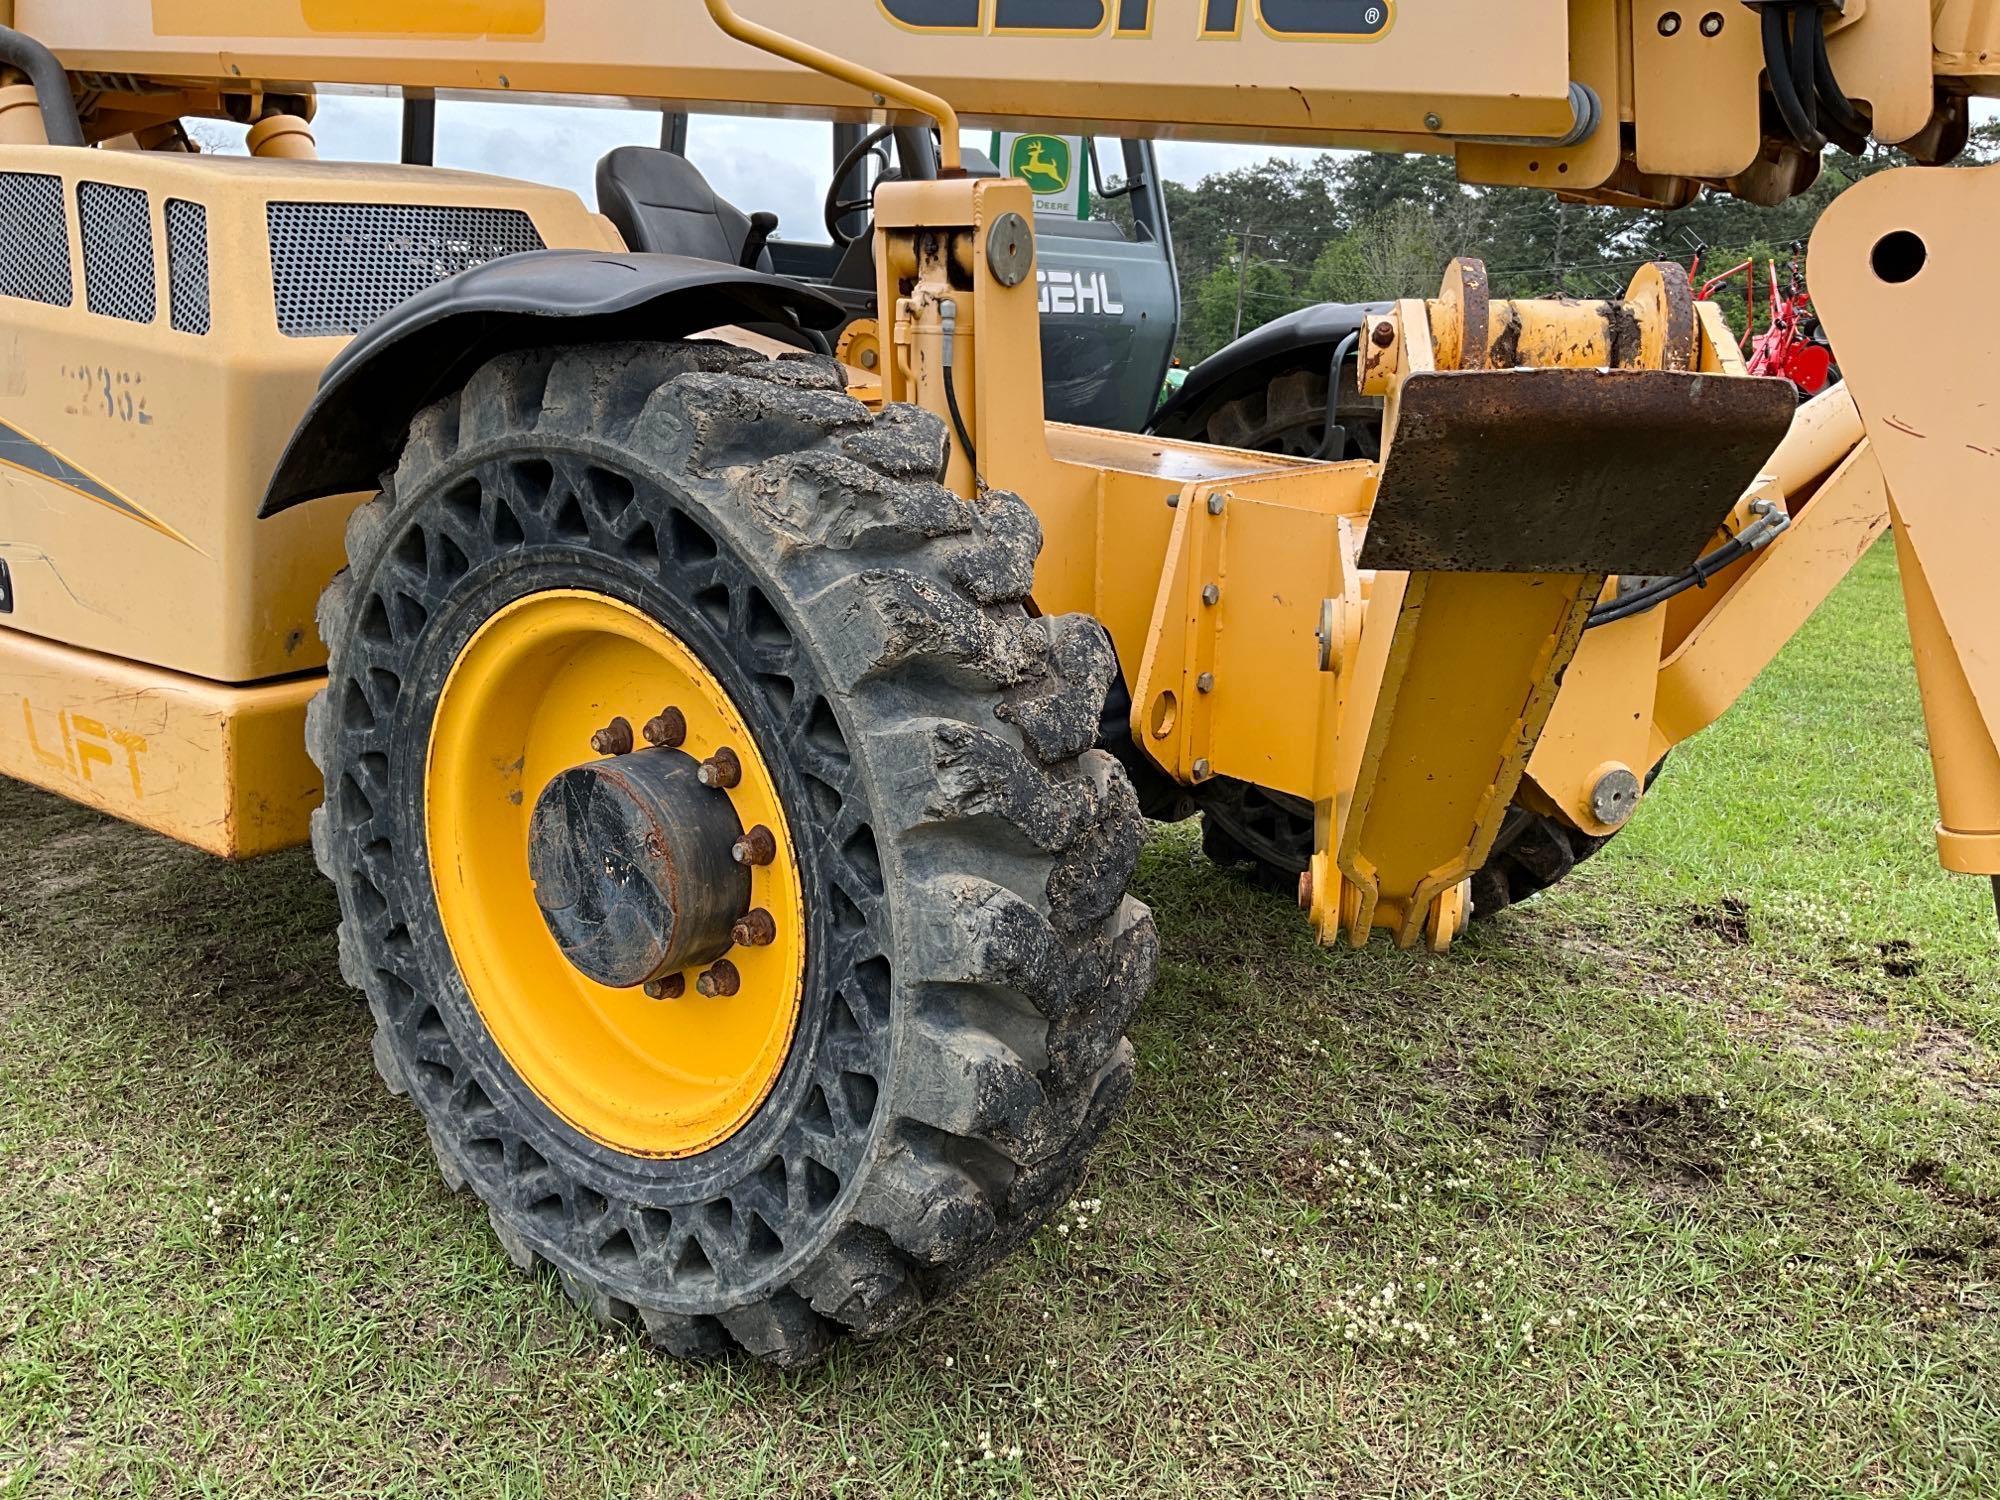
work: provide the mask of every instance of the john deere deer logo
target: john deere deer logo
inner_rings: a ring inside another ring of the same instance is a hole
[[[1073,162],[1070,144],[1061,138],[1047,135],[1023,136],[1015,142],[1010,159],[1010,170],[1013,175],[1027,181],[1038,194],[1046,197],[1066,193],[1071,181]]]

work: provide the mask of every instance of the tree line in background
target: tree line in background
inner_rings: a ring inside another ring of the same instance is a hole
[[[1655,259],[1689,264],[1700,249],[1705,276],[1754,257],[1758,276],[1758,321],[1763,321],[1766,260],[1779,261],[1781,285],[1823,208],[1857,179],[1905,161],[1889,148],[1872,148],[1865,158],[1831,150],[1816,186],[1790,203],[1766,209],[1713,193],[1678,211],[1638,210],[1571,203],[1534,190],[1462,186],[1449,156],[1329,154],[1301,163],[1277,157],[1255,166],[1209,176],[1196,185],[1165,183],[1185,305],[1178,354],[1190,366],[1264,323],[1317,302],[1364,302],[1435,294],[1446,262],[1461,253],[1485,259],[1496,296],[1620,296],[1639,265]],[[1715,295],[1740,333],[1744,327],[1744,279],[1740,275]],[[2000,125],[1977,130],[1968,159],[1993,160],[2000,152]]]

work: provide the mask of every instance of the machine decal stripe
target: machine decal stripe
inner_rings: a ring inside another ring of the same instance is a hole
[[[52,482],[78,495],[116,511],[185,546],[194,547],[188,538],[132,501],[109,487],[49,448],[6,424],[0,422],[0,466],[9,467]]]

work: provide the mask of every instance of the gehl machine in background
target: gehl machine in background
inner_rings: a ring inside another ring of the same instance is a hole
[[[2000,873],[2000,529],[1993,526],[1995,313],[1978,298],[2000,183],[1993,170],[1886,172],[1841,197],[1815,237],[1810,280],[1849,382],[1799,409],[1786,382],[1748,377],[1736,341],[1675,265],[1646,267],[1618,301],[1496,300],[1475,260],[1357,330],[1358,384],[1384,404],[1379,458],[1265,455],[1046,421],[1032,187],[964,170],[960,123],[1453,153],[1465,181],[1664,206],[1710,189],[1775,202],[1812,182],[1828,134],[1949,161],[2000,58],[2000,17],[1969,0],[1681,8],[1680,0],[754,0],[753,11],[625,0],[0,0],[0,767],[227,857],[311,842],[341,899],[340,967],[369,998],[382,1076],[421,1110],[447,1181],[477,1193],[516,1262],[553,1267],[577,1303],[688,1355],[740,1347],[783,1364],[897,1325],[1019,1243],[1068,1192],[1133,1073],[1123,1032],[1156,962],[1152,919],[1127,893],[1142,815],[1246,787],[1312,810],[1299,897],[1323,940],[1446,947],[1471,915],[1532,889],[1629,819],[1662,756],[1725,709],[1885,527],[1897,537],[1951,868]],[[936,166],[832,211],[872,216],[860,293],[765,271],[757,220],[708,194],[669,152],[606,162],[605,219],[565,192],[434,169],[317,162],[309,123],[316,85],[613,97],[679,112],[747,107],[937,135]],[[246,123],[248,160],[188,154],[180,120]]]

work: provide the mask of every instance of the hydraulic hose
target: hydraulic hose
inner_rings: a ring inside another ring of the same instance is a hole
[[[957,326],[957,305],[953,299],[944,299],[940,305],[942,343],[941,366],[946,403],[957,438],[973,471],[976,488],[983,492],[986,486],[980,476],[976,449],[970,436],[959,404],[954,377],[955,349]]]
[[[1826,40],[1827,7],[1818,0],[1766,0],[1761,6],[1761,36],[1765,67],[1774,101],[1787,132],[1801,148],[1816,153],[1824,149],[1830,140],[1856,155],[1866,148],[1871,121],[1843,91],[1832,68]]]
[[[1826,130],[1843,149],[1857,155],[1865,150],[1871,123],[1854,105],[1841,88],[1832,69],[1826,41],[1824,11],[1815,13],[1813,31],[1813,87],[1827,123]]]
[[[1788,5],[1768,4],[1762,8],[1762,40],[1766,70],[1774,100],[1787,131],[1801,148],[1816,153],[1824,148],[1827,140],[1819,131],[1798,89],[1791,61],[1792,48],[1787,25]],[[1810,63],[1810,41],[1806,59]]]
[[[1754,519],[1736,537],[1700,559],[1683,574],[1661,580],[1635,592],[1599,605],[1591,611],[1585,629],[1591,629],[1640,615],[1690,589],[1705,586],[1710,578],[1766,546],[1791,525],[1789,514],[1767,499],[1753,504]]]
[[[1314,457],[1319,460],[1336,459],[1341,455],[1334,451],[1337,442],[1343,448],[1345,443],[1345,430],[1337,418],[1341,372],[1347,357],[1357,348],[1360,334],[1358,328],[1339,343],[1333,356],[1328,377],[1329,388],[1326,411],[1326,429],[1320,446]]]
[[[53,53],[38,41],[12,28],[0,26],[0,63],[14,68],[25,74],[35,90],[48,142],[53,145],[84,147],[86,141],[67,73]]]

